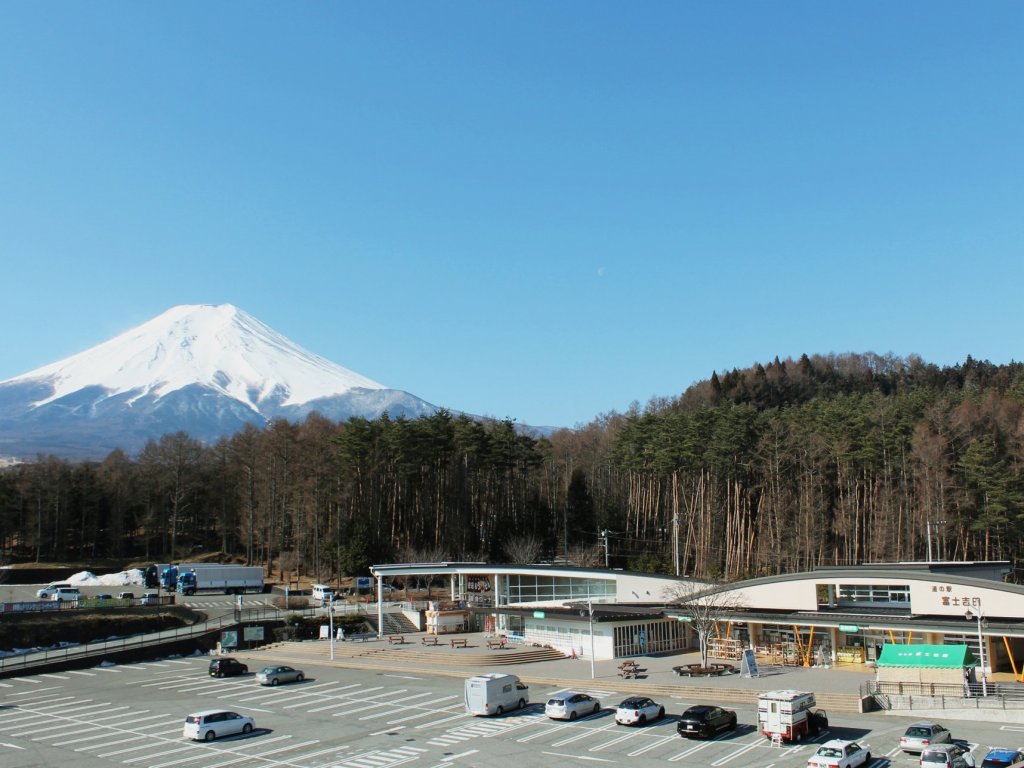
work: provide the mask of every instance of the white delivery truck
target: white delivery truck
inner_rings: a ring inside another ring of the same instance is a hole
[[[800,741],[807,735],[815,736],[829,725],[825,711],[815,709],[816,701],[813,693],[793,690],[777,690],[761,693],[758,698],[758,722],[761,732],[769,739],[783,741]]]
[[[522,683],[516,675],[499,673],[489,673],[471,677],[465,681],[464,698],[467,713],[474,715],[500,715],[513,709],[525,707],[529,702],[529,687]]]

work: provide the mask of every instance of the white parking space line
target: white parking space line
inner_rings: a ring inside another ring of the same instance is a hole
[[[601,751],[615,745],[634,738],[637,738],[642,731],[638,730],[632,733],[628,733],[603,743],[590,748],[588,751],[592,752]]]
[[[659,736],[651,743],[647,745],[626,754],[630,757],[635,757],[641,755],[658,748],[670,742],[675,742],[679,737],[675,734],[664,736]]]
[[[11,695],[12,697],[17,696],[39,696],[48,691],[52,691],[63,690],[63,686],[51,686],[51,687],[29,691],[24,691],[12,694]]]
[[[723,765],[737,758],[742,756],[751,751],[765,746],[763,739],[737,748],[726,755],[711,763],[711,766],[718,766]]]
[[[69,677],[52,673],[40,673],[38,677],[57,679],[62,680],[66,680],[70,679]]]
[[[572,735],[554,742],[550,746],[558,748],[568,744],[573,743],[582,739],[604,734],[618,727],[613,721],[601,727],[592,729],[588,728],[582,729]]]
[[[101,745],[91,744],[76,748],[74,752],[84,752],[96,749],[98,747],[103,747],[114,746],[125,743],[132,742],[137,742],[141,737],[134,734],[120,739],[110,740],[110,734],[105,734],[106,738]]]
[[[386,721],[388,725],[402,723],[406,721],[436,714],[440,708],[438,705],[446,701],[450,701],[459,698],[456,696],[446,696],[439,699],[421,703],[422,711],[415,712],[404,717]]]
[[[689,748],[666,759],[670,762],[678,762],[698,752],[708,748],[713,742],[705,742]]]
[[[366,707],[367,710],[383,707],[391,707],[400,710],[407,710],[413,707],[403,703],[432,696],[433,692],[427,691],[418,694],[412,695],[397,699]],[[379,719],[379,713],[359,717],[359,721],[371,719]]]
[[[264,693],[261,697],[246,697],[245,701],[252,700],[261,702],[272,701],[283,698],[289,700],[299,700],[294,703],[284,706],[285,710],[306,706],[312,703],[320,703],[337,693],[342,693],[341,689],[313,690],[305,691],[307,690],[295,691],[289,688],[289,690],[277,692],[274,696],[268,696]],[[310,701],[307,699],[315,699],[315,701]]]
[[[130,764],[134,762],[146,761],[196,749],[198,744],[189,744],[176,746],[172,749],[168,749],[164,751],[126,759],[121,762],[124,764]]]
[[[195,685],[202,679],[197,675],[190,675],[173,679],[167,678],[159,680],[141,683],[133,682],[128,685],[135,685],[141,688],[148,688],[152,687],[164,690],[171,690],[188,685]]]
[[[52,715],[39,721],[44,725],[42,727],[34,730],[20,730],[14,735],[21,736],[31,736],[37,733],[44,732],[52,732],[54,727]],[[69,718],[70,722],[81,723],[84,721],[77,719],[84,713],[95,710],[102,710],[105,705],[99,704],[84,708],[76,707],[74,713],[75,717]]]
[[[95,676],[95,672],[86,671],[78,670],[69,670],[68,674],[83,676],[88,676],[90,677]]]
[[[464,712],[460,712],[451,716],[437,720],[436,720],[416,726],[417,729],[425,729],[437,725],[459,719],[465,719],[471,717]]]
[[[551,752],[542,752],[542,754],[552,756],[568,758],[574,758],[579,760],[599,762],[610,763],[616,762],[613,760],[601,758]]]

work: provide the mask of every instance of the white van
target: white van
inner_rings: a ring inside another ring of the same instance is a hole
[[[312,584],[312,597],[322,603],[328,603],[333,601],[335,596],[335,589],[330,586],[322,584]]]
[[[51,583],[37,591],[36,594],[38,598],[53,600],[54,596],[58,589],[67,589],[72,587],[71,583],[63,582],[51,582]]]
[[[499,673],[489,673],[472,677],[465,681],[464,694],[466,712],[473,715],[500,715],[513,709],[525,707],[529,702],[529,687],[522,683],[516,675]]]
[[[57,587],[50,598],[50,599],[54,601],[77,602],[82,596],[80,591],[77,587]]]

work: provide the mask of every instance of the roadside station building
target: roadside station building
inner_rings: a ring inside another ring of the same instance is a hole
[[[1024,676],[1024,587],[1003,581],[1012,571],[1009,561],[866,564],[846,567],[822,567],[811,571],[716,585],[691,579],[623,571],[555,565],[491,565],[483,563],[424,563],[377,565],[372,568],[382,598],[382,579],[443,576],[450,582],[450,599],[465,603],[474,616],[474,629],[505,633],[581,656],[607,659],[687,649],[697,645],[680,602],[691,599],[714,602],[719,618],[711,643],[712,657],[736,659],[743,648],[752,647],[766,662],[804,665],[875,662],[886,644],[966,645],[988,671],[1013,671],[1018,680]]]

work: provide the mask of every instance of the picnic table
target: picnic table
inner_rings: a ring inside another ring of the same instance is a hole
[[[432,635],[428,635],[421,638],[421,643],[425,646],[438,646],[438,638]]]
[[[453,638],[449,641],[452,648],[464,648],[468,647],[468,640],[465,638]]]
[[[392,635],[388,637],[389,644],[405,644],[405,639],[404,635]]]
[[[618,665],[619,675],[624,678],[636,678],[639,671],[639,665],[634,661],[624,661]]]

